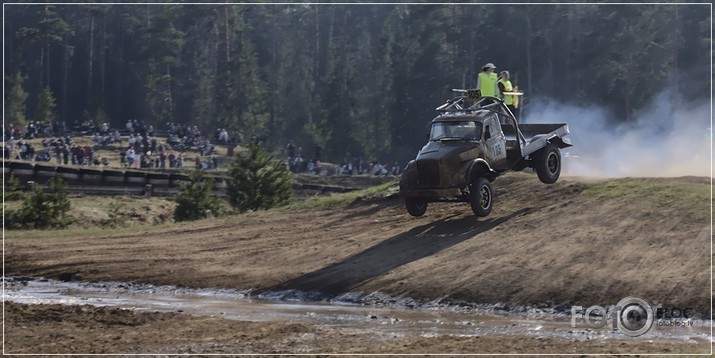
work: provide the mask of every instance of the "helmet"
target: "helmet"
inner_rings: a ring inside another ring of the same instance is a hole
[[[496,69],[496,66],[492,63],[487,63],[487,64],[482,67],[485,68],[489,68]]]
[[[509,71],[505,70],[504,70],[500,72],[500,75],[504,76],[503,75],[509,76]]]

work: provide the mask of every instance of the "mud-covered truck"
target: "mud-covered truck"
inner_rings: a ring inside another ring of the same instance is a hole
[[[407,211],[411,215],[417,217],[424,215],[430,202],[468,202],[477,217],[489,216],[494,198],[491,183],[501,174],[510,170],[518,171],[532,167],[542,183],[551,184],[558,180],[561,170],[561,158],[560,149],[571,146],[567,124],[518,124],[512,112],[498,97],[482,97],[474,100],[474,104],[466,106],[474,96],[470,93],[452,99],[435,109],[441,113],[432,120],[428,143],[419,151],[416,158],[408,163],[400,179],[400,196],[404,198]]]

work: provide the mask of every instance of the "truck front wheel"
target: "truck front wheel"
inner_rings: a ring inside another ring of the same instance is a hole
[[[561,157],[559,148],[549,143],[546,147],[534,154],[533,159],[533,165],[541,182],[547,184],[553,184],[558,180],[561,170]]]
[[[419,198],[407,197],[405,201],[406,208],[409,214],[414,217],[419,217],[425,214],[426,210],[427,210],[428,202],[424,199]]]
[[[493,192],[489,180],[483,177],[479,177],[472,183],[469,200],[472,210],[477,217],[483,217],[488,216],[492,208],[493,200]]]

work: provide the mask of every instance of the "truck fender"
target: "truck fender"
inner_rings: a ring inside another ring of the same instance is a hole
[[[415,160],[411,160],[406,166],[400,175],[399,181],[400,189],[412,187],[416,184],[416,171],[414,168],[414,164]]]
[[[478,177],[486,177],[491,183],[496,177],[496,173],[489,165],[484,159],[478,158],[469,163],[468,168],[466,172],[466,182],[471,183]]]
[[[547,142],[556,146],[559,148],[564,148],[572,146],[570,139],[570,138],[566,137],[552,136],[547,141]]]

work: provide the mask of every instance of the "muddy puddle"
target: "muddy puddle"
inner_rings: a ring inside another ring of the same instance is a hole
[[[193,289],[125,283],[93,283],[67,282],[39,279],[5,278],[3,300],[29,304],[68,304],[118,307],[140,311],[182,312],[186,314],[249,321],[301,323],[329,329],[338,329],[346,332],[379,334],[384,337],[429,336],[465,336],[504,335],[563,338],[574,340],[589,340],[620,339],[650,341],[669,341],[681,343],[695,343],[711,340],[711,320],[690,320],[685,327],[664,327],[654,325],[648,333],[639,337],[627,337],[608,325],[600,329],[588,328],[582,321],[574,328],[568,315],[531,309],[518,312],[499,311],[487,306],[479,308],[424,304],[411,308],[409,304],[369,305],[359,303],[349,294],[326,302],[310,301],[311,295],[295,292],[276,292],[259,294],[253,291]]]

